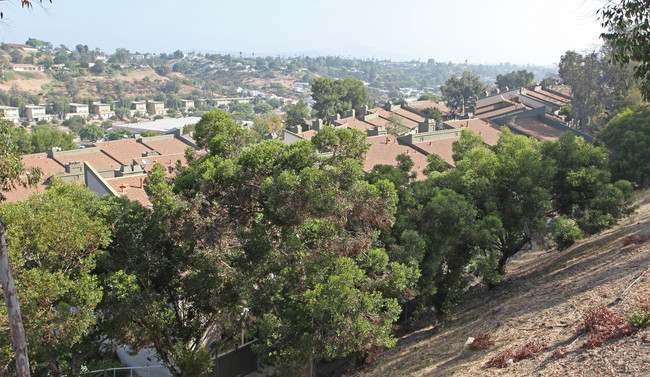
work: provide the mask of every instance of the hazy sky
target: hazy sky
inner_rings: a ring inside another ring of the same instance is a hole
[[[373,57],[400,60],[414,59],[478,63],[495,63],[506,62],[550,65],[558,62],[561,55],[568,50],[584,51],[598,45],[601,30],[595,14],[603,0],[299,0],[200,0],[190,2],[179,0],[56,0],[28,11],[11,2],[0,2],[0,8],[5,17],[1,24],[2,41],[6,43],[23,43],[30,37],[49,41],[55,46],[63,44],[71,48],[81,43],[111,53],[118,47],[124,47],[133,52],[172,52],[176,50],[208,52],[241,52],[248,56],[309,54],[327,54],[367,58]]]

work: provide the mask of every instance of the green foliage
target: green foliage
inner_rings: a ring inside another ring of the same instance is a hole
[[[93,331],[96,322],[95,309],[102,297],[102,290],[93,272],[96,259],[101,253],[100,249],[107,245],[109,240],[109,228],[97,214],[102,206],[97,196],[85,187],[72,183],[53,184],[43,195],[33,196],[27,201],[5,204],[0,209],[3,219],[7,225],[8,248],[20,297],[21,307],[32,367],[39,374],[71,373],[72,362],[78,356],[75,352]],[[6,349],[11,347],[8,333],[1,337],[3,341],[0,347]],[[8,365],[10,360],[2,360],[3,365]],[[52,214],[56,214],[56,221],[52,221]],[[1,327],[7,329],[6,324]]]
[[[104,135],[104,129],[96,124],[89,124],[84,126],[79,132],[79,135],[82,140],[86,140],[94,142],[102,139]]]
[[[626,318],[627,323],[631,326],[638,329],[650,326],[650,314],[648,311],[638,310],[630,313]]]
[[[431,93],[425,93],[418,98],[418,101],[423,101],[428,100],[433,101],[437,103],[441,102],[442,99],[438,95]]]
[[[637,80],[645,101],[650,100],[650,36],[648,32],[648,24],[650,20],[650,11],[646,0],[625,0],[617,2],[608,2],[598,12],[602,27],[608,30],[600,35],[612,47],[612,59],[615,63],[626,64],[632,62],[636,63],[634,69],[634,76]]]
[[[253,120],[255,116],[255,111],[254,113],[253,106],[249,103],[240,102],[242,103],[234,103],[229,105],[229,109],[235,119],[242,120]]]
[[[496,80],[496,85],[501,89],[510,88],[508,89],[513,89],[530,86],[534,83],[534,73],[523,70],[518,71],[513,71],[509,73],[505,74],[501,74],[497,75]]]
[[[159,136],[160,134],[154,131],[148,130],[144,130],[146,131],[142,131],[139,133],[141,137],[148,137]]]
[[[442,115],[440,111],[436,108],[427,108],[421,111],[426,115],[427,118],[435,120],[435,124],[437,125],[441,125],[442,123]]]
[[[13,128],[9,121],[0,120],[0,202],[5,200],[4,192],[14,189],[20,186],[26,187],[29,183],[32,185],[39,181],[40,174],[40,170],[36,169],[27,174],[27,179],[23,180],[22,177],[26,172],[19,154],[19,146],[15,144],[13,137]]]
[[[574,51],[568,51],[561,57],[558,72],[564,84],[571,86],[573,95],[572,108],[572,114],[577,122],[584,131],[588,130],[587,126],[599,128],[606,122],[608,117],[629,106],[633,105],[638,101],[633,94],[635,90],[633,83],[631,65],[619,66],[610,64],[611,54],[607,45],[600,50],[583,55]]]
[[[599,132],[596,137],[597,141],[612,151],[611,160],[611,169],[614,179],[626,179],[644,187],[650,186],[650,157],[647,153],[650,149],[650,106],[639,106],[623,112],[604,129]]]
[[[480,76],[472,72],[465,71],[459,79],[456,75],[452,75],[441,88],[442,94],[448,106],[456,112],[462,111],[472,97],[479,97],[482,93],[486,91],[486,87]]]
[[[398,302],[418,275],[416,268],[390,261],[384,250],[370,248],[376,229],[386,227],[391,221],[397,199],[393,185],[383,180],[371,184],[364,181],[361,165],[368,144],[358,130],[324,128],[311,140],[286,145],[276,140],[269,140],[256,144],[246,144],[246,135],[224,112],[214,111],[206,114],[196,128],[197,141],[211,150],[185,169],[175,183],[174,190],[189,200],[200,200],[199,217],[213,216],[202,233],[202,242],[220,243],[227,240],[233,254],[229,262],[233,274],[239,274],[238,291],[257,322],[262,337],[258,350],[263,361],[274,363],[277,368],[286,367],[294,371],[306,364],[310,358],[346,356],[353,352],[368,352],[375,347],[395,344],[390,329],[399,312]],[[320,157],[315,150],[326,150],[332,154]]]
[[[113,130],[107,134],[107,138],[110,140],[121,140],[127,138],[132,138],[134,133],[129,130],[122,128],[118,128]]]
[[[73,142],[73,134],[62,131],[56,127],[51,125],[37,125],[33,127],[31,136],[33,151],[35,153],[44,152],[51,148],[56,147],[62,148],[64,150],[78,149],[77,147]]]
[[[79,133],[84,126],[85,122],[85,120],[80,116],[76,115],[62,122],[62,125],[67,127],[73,132],[77,134],[79,134]]]
[[[370,98],[368,92],[363,83],[359,80],[349,78],[337,80],[327,77],[315,79],[312,85],[312,97],[315,102],[313,107],[319,117],[323,118],[337,114],[344,115],[345,112],[351,109],[358,109],[362,106],[369,104]]]
[[[305,119],[308,119],[309,117],[308,107],[301,98],[295,105],[288,105],[286,112],[286,123],[287,127],[291,127],[297,125],[302,125]]]
[[[551,234],[553,240],[556,244],[557,250],[565,250],[575,243],[575,240],[578,240],[582,238],[582,233],[575,220],[560,216],[554,224],[553,223]]]

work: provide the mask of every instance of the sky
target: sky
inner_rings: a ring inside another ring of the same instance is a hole
[[[242,53],[246,56],[338,55],[346,57],[403,60],[413,59],[490,64],[504,63],[546,65],[555,65],[566,50],[591,51],[601,44],[599,36],[602,31],[595,13],[604,0],[299,0],[196,0],[192,2],[177,0],[53,0],[52,4],[37,5],[31,10],[21,9],[19,0],[8,0],[0,2],[4,18],[0,23],[1,41],[5,43],[23,43],[30,37],[51,42],[55,47],[63,44],[70,48],[80,44],[112,53],[120,46],[134,52],[169,53],[176,50],[217,53]]]

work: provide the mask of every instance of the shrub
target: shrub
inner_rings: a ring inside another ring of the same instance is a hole
[[[535,340],[531,340],[522,347],[515,355],[515,361],[521,360],[523,359],[532,357],[545,350],[548,348],[548,344],[546,342],[542,341]]]
[[[629,326],[633,327],[637,329],[647,327],[650,323],[650,313],[646,311],[641,310],[639,311],[634,311],[627,316],[626,315],[626,320]]]
[[[607,339],[615,339],[630,335],[634,332],[634,328],[620,315],[611,311],[604,307],[588,310],[583,317],[583,324],[577,330],[577,334],[590,332],[590,337],[582,346],[582,348],[593,348],[599,346]]]
[[[514,363],[515,359],[515,353],[512,348],[507,348],[503,351],[502,351],[488,361],[485,365],[489,367],[496,367],[503,368],[507,367],[510,363]]]
[[[582,238],[582,233],[580,229],[574,220],[567,218],[563,216],[560,216],[555,223],[553,227],[551,234],[553,239],[557,246],[557,250],[564,250],[568,248],[575,243],[575,241]]]
[[[485,365],[487,366],[504,368],[513,363],[523,359],[532,357],[545,350],[549,347],[546,342],[537,340],[531,340],[521,348],[515,352],[512,348],[507,348],[489,360]]]
[[[626,237],[623,241],[623,245],[625,246],[633,244],[641,244],[650,241],[650,234],[647,234],[643,235],[630,235]]]
[[[469,348],[473,350],[485,350],[490,348],[494,346],[494,342],[490,339],[490,335],[489,334],[481,333],[477,333],[474,338],[473,342],[469,344]]]

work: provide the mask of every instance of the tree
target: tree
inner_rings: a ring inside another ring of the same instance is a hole
[[[612,61],[624,65],[635,61],[634,76],[638,81],[638,85],[645,100],[650,102],[650,33],[648,25],[650,21],[650,8],[647,0],[623,0],[607,2],[597,13],[601,21],[601,25],[609,31],[601,33],[601,38],[612,47]]]
[[[75,350],[94,329],[96,321],[95,308],[102,296],[102,290],[93,274],[96,259],[100,253],[100,249],[108,243],[109,229],[97,213],[101,211],[101,204],[96,194],[84,187],[73,183],[56,183],[43,194],[22,202],[5,204],[0,209],[7,226],[8,249],[22,300],[26,334],[31,356],[31,367],[37,375],[50,374],[57,376],[74,372],[78,360],[74,360]],[[2,364],[7,366],[6,349],[9,345],[3,341]],[[57,221],[52,221],[52,213],[56,213]]]
[[[284,127],[284,123],[281,115],[275,114],[266,114],[264,115],[255,117],[253,126],[252,130],[256,135],[256,140],[261,140],[266,134],[270,133],[274,133],[277,135],[281,135],[282,130]]]
[[[625,179],[644,187],[650,186],[650,158],[648,154],[650,143],[650,106],[639,106],[628,110],[618,115],[616,119],[611,121],[607,127],[597,133],[596,141],[611,150],[611,170],[614,179]]]
[[[614,114],[636,102],[631,94],[635,91],[630,66],[624,67],[618,67],[610,65],[608,47],[604,46],[601,50],[582,55],[574,51],[567,51],[561,58],[559,65],[559,74],[564,83],[571,86],[573,95],[572,108],[575,118],[583,131],[589,131],[588,126],[604,122]]]
[[[496,85],[501,89],[505,89],[506,87],[510,89],[525,87],[532,85],[534,81],[534,73],[523,70],[518,71],[513,71],[509,73],[505,74],[498,74],[496,78]]]
[[[278,371],[311,375],[311,366],[315,358],[347,356],[354,351],[365,353],[380,347],[395,344],[389,328],[399,312],[398,299],[417,276],[416,270],[388,260],[385,250],[371,248],[374,230],[390,224],[396,200],[392,184],[382,181],[372,185],[362,180],[361,162],[368,146],[359,130],[324,128],[312,139],[286,145],[274,139],[236,148],[246,141],[246,133],[232,125],[228,117],[218,112],[212,112],[196,125],[197,144],[209,146],[209,153],[192,163],[176,181],[175,190],[190,200],[201,199],[200,217],[214,219],[205,230],[203,244],[210,240],[217,253],[235,252],[237,257],[229,261],[234,273],[239,272],[241,298],[247,303],[252,319],[257,319],[262,338],[258,347],[261,357],[274,363]],[[319,157],[315,150],[332,151],[329,157]]]
[[[327,77],[314,80],[312,87],[312,97],[315,101],[314,105],[314,109],[319,117],[324,118],[331,115],[337,114],[344,115],[345,112],[351,109],[358,109],[362,106],[369,104],[370,98],[367,90],[363,83],[356,79],[347,78],[340,80],[331,79]]]
[[[107,138],[110,140],[121,140],[127,138],[132,138],[134,134],[130,131],[126,129],[122,128],[117,128],[108,133]]]
[[[82,127],[78,134],[82,140],[85,140],[94,142],[103,138],[104,134],[104,129],[96,124],[89,124]]]
[[[472,72],[465,71],[459,79],[456,75],[452,75],[441,88],[442,94],[448,106],[455,112],[464,113],[466,106],[471,98],[480,96],[480,94],[486,92],[486,87],[480,76]]]
[[[438,126],[442,124],[442,115],[440,111],[436,108],[430,107],[422,110],[422,114],[423,112],[425,114],[427,118],[432,119],[435,121],[435,125]]]
[[[44,124],[38,124],[32,128],[32,144],[34,153],[44,152],[51,148],[56,147],[66,150],[77,149],[77,146],[73,143],[74,136],[72,133],[68,133],[60,130],[55,126]]]
[[[309,114],[307,106],[301,98],[295,105],[288,105],[286,112],[286,123],[287,127],[292,127],[297,125],[301,125],[304,123],[305,119],[309,118]]]
[[[0,212],[0,281],[5,301],[10,335],[16,367],[16,373],[18,377],[30,377],[30,368],[24,329],[16,288],[9,259],[5,234],[6,228]],[[0,203],[6,199],[3,192],[11,190],[19,186],[35,185],[40,177],[40,171],[37,169],[28,174],[26,180],[21,179],[26,170],[17,152],[17,147],[13,144],[8,121],[0,121]]]
[[[422,101],[429,100],[438,103],[442,100],[438,95],[431,93],[425,93],[418,98],[418,101]]]

